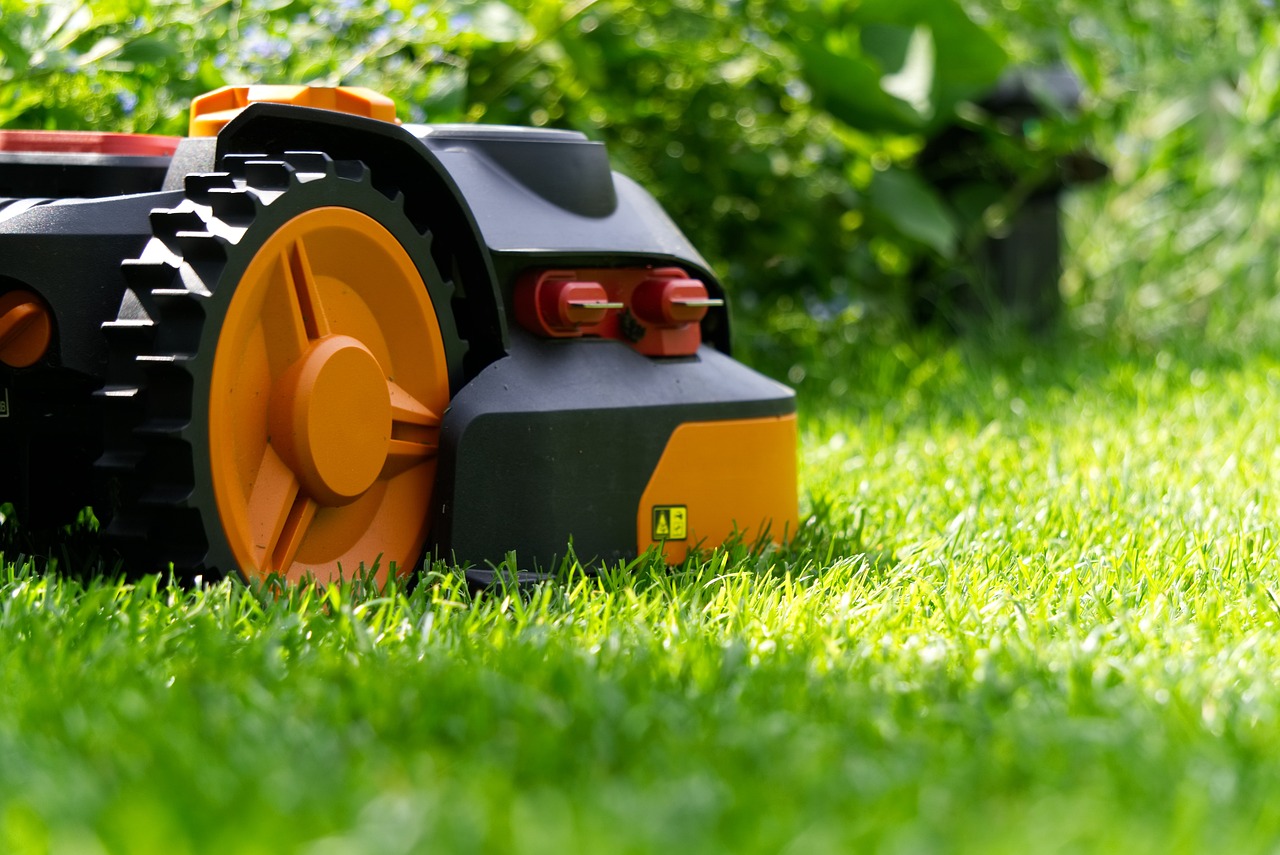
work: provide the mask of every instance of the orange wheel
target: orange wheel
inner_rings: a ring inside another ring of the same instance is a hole
[[[105,451],[98,465],[112,500],[107,535],[132,567],[208,579],[236,571],[250,581],[277,574],[293,581],[309,574],[324,581],[378,569],[377,578],[413,572],[430,536],[439,429],[452,389],[459,388],[466,348],[453,317],[454,284],[440,272],[456,265],[452,249],[435,240],[431,227],[443,214],[421,200],[411,206],[393,189],[379,189],[364,163],[290,151],[281,156],[229,155],[220,162],[226,172],[190,175],[178,205],[150,213],[154,235],[139,258],[125,262],[126,291],[116,320],[103,326],[111,355],[104,390]]]
[[[422,276],[396,238],[369,216],[343,207],[324,207],[301,213],[276,230],[256,252],[236,288],[218,337],[209,392],[209,449],[215,500],[231,553],[246,575],[261,577],[273,573],[295,580],[310,573],[322,578],[350,577],[363,568],[394,563],[402,573],[421,554],[429,526],[439,424],[450,394],[441,331]]]

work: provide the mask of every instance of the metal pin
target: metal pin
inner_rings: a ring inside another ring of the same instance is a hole
[[[699,299],[671,299],[671,304],[680,306],[696,308],[703,308],[720,307],[724,305],[724,300],[717,298],[703,298]]]
[[[568,305],[578,308],[598,310],[617,309],[624,308],[624,303],[620,302],[594,301],[569,300]]]

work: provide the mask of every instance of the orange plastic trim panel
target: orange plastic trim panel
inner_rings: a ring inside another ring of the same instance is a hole
[[[230,302],[215,353],[209,401],[209,449],[216,504],[231,551],[248,577],[279,573],[294,581],[311,572],[322,580],[351,575],[380,561],[380,577],[393,562],[401,574],[411,572],[428,534],[440,419],[448,402],[449,388],[443,341],[423,278],[396,239],[372,218],[350,209],[329,206],[302,213],[271,235],[253,257]]]
[[[686,423],[675,429],[641,498],[637,519],[638,547],[642,551],[656,544],[661,546],[669,563],[680,563],[694,547],[713,548],[737,533],[752,543],[765,535],[776,544],[794,535],[798,526],[797,449],[796,418],[794,414],[780,417]]]
[[[229,86],[199,96],[192,101],[189,134],[194,137],[215,136],[222,128],[251,103],[276,103],[330,110],[390,122],[396,122],[395,104],[391,99],[370,89],[359,87],[319,87],[272,85]]]
[[[53,325],[51,311],[40,297],[29,291],[17,290],[0,295],[0,363],[13,368],[23,368],[36,364],[47,352],[51,342]]]

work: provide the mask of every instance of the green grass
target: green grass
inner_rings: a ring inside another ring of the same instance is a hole
[[[194,591],[71,579],[10,567],[0,584],[0,846],[5,852],[787,852],[1268,851],[1280,818],[1280,615],[1274,468],[1280,445],[1280,359],[1219,353],[1126,355],[1068,336],[1050,345],[992,356],[963,345],[902,342],[896,351],[846,350],[844,366],[864,379],[839,407],[812,395],[804,416],[803,479],[813,519],[794,548],[758,558],[734,549],[674,571],[643,563],[588,578],[573,570],[528,594],[470,597],[449,567],[425,575],[412,593],[297,590],[275,601],[230,584]]]

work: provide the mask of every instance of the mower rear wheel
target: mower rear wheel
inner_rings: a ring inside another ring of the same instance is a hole
[[[292,154],[279,159],[238,158],[227,173],[191,176],[181,206],[152,214],[156,235],[140,259],[125,264],[131,284],[116,322],[106,325],[115,365],[103,394],[115,407],[103,466],[117,470],[118,509],[110,528],[131,556],[152,563],[171,561],[185,575],[238,571],[248,579],[314,577],[325,580],[375,571],[383,580],[391,565],[402,575],[415,568],[430,530],[438,428],[465,351],[450,314],[451,288],[433,258],[430,234],[407,219],[401,198],[389,199],[373,186],[363,165],[312,154]]]
[[[302,213],[279,228],[262,244],[238,284],[223,323],[214,357],[209,403],[210,460],[217,511],[237,565],[294,579],[310,571],[332,576],[385,556],[403,567],[420,555],[428,531],[438,428],[450,395],[442,337],[423,278],[402,246],[372,218],[349,208],[325,207]]]

